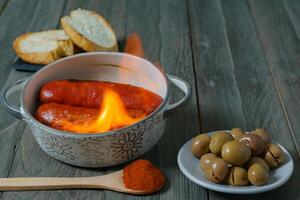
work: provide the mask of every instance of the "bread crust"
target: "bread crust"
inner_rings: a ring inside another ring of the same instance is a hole
[[[58,48],[55,49],[50,51],[36,52],[24,52],[21,48],[21,42],[31,35],[41,33],[39,32],[28,32],[17,37],[13,42],[13,48],[17,55],[23,60],[29,63],[36,64],[40,64],[45,65],[53,62],[61,58],[66,56],[73,55],[74,53],[74,49],[72,41],[70,39],[66,40],[57,40]],[[49,31],[44,31],[47,32]]]
[[[100,19],[104,24],[104,25],[114,36],[115,42],[113,46],[109,47],[107,47],[101,46],[91,41],[83,35],[78,32],[68,24],[68,23],[65,19],[66,17],[61,18],[61,23],[62,27],[67,35],[69,36],[74,43],[75,44],[84,50],[88,52],[101,51],[118,51],[118,45],[115,34],[113,30],[106,20],[95,12],[89,10],[90,14],[94,15]]]

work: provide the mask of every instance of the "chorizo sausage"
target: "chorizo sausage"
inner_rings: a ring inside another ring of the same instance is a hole
[[[62,122],[65,122],[69,124],[90,124],[96,121],[99,114],[100,109],[90,108],[76,107],[62,104],[52,103],[47,103],[39,106],[35,114],[35,118],[42,123],[49,126],[53,128],[68,131],[72,131],[67,129],[63,126]],[[143,111],[136,109],[127,109],[128,114],[133,118],[137,118],[145,116],[145,114]]]
[[[99,108],[102,100],[104,89],[112,89],[117,92],[120,96],[124,104],[127,109],[142,109],[147,115],[153,111],[159,106],[163,99],[158,95],[152,92],[142,88],[125,84],[107,82],[97,81],[83,81],[61,80],[53,81],[46,84],[41,88],[40,95],[40,102],[43,103],[49,103],[49,102],[89,108]]]

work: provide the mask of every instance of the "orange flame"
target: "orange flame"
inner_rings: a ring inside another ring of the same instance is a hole
[[[124,52],[140,57],[144,57],[144,50],[143,48],[141,39],[138,33],[134,32],[135,33],[132,33],[127,37],[125,46],[124,51]]]
[[[61,123],[64,130],[69,130],[74,132],[83,133],[98,133],[116,129],[132,124],[144,118],[144,116],[134,118],[129,115],[118,93],[110,89],[107,89],[104,91],[102,103],[99,115],[96,121],[90,122],[86,122],[81,124],[77,124],[66,122]]]

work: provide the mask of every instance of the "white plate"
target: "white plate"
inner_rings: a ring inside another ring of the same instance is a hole
[[[216,191],[225,193],[240,194],[251,194],[265,192],[279,187],[289,180],[292,174],[294,168],[294,164],[291,156],[286,149],[277,143],[282,149],[285,155],[285,162],[280,165],[280,167],[270,170],[269,179],[266,185],[258,186],[251,186],[253,185],[245,186],[236,186],[224,185],[211,182],[206,179],[202,171],[199,167],[199,159],[193,156],[191,152],[191,145],[192,139],[182,146],[178,154],[178,158],[177,159],[179,167],[185,176],[195,183],[199,185],[208,189]],[[215,132],[210,132],[209,135],[213,134]]]

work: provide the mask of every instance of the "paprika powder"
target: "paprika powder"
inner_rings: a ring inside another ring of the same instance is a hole
[[[137,190],[154,192],[157,191],[164,186],[165,180],[164,176],[161,171],[152,164],[152,163],[147,160],[141,159],[140,159],[131,163],[123,169],[123,181],[126,187],[133,190]]]

